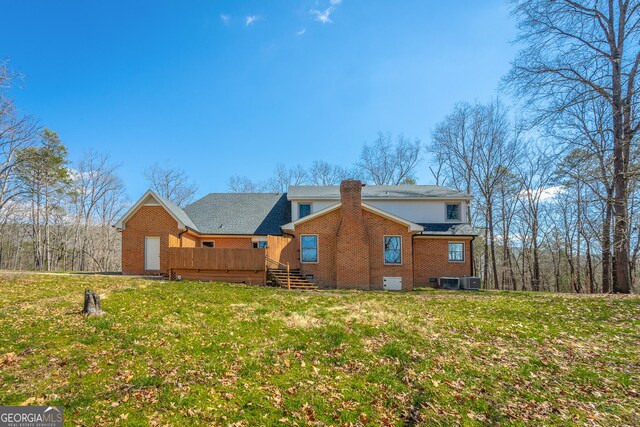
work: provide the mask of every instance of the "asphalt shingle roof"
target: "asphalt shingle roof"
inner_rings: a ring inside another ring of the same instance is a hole
[[[184,208],[184,212],[195,225],[195,230],[202,234],[233,234],[278,235],[282,234],[280,226],[291,221],[290,205],[287,200],[286,193],[211,193]]]
[[[401,185],[397,186],[387,185],[365,185],[362,190],[362,197],[364,200],[369,199],[383,199],[387,198],[402,199],[436,199],[440,198],[457,199],[472,199],[469,194],[447,187],[431,185]],[[290,186],[288,190],[288,200],[313,199],[327,199],[331,200],[340,198],[340,190],[339,186]]]
[[[419,225],[423,226],[424,230],[421,234],[430,235],[455,235],[474,236],[479,234],[471,225],[464,223],[455,224],[447,223],[419,223]]]
[[[153,191],[153,195],[159,199],[173,215],[177,218],[187,227],[193,229],[197,231],[197,227],[190,218],[184,211],[184,210],[173,203],[167,199],[154,192]]]

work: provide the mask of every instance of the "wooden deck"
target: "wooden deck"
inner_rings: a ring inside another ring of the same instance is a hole
[[[169,250],[169,274],[171,279],[177,279],[180,275],[182,279],[239,282],[266,285],[265,249],[240,249],[218,248],[171,248]]]
[[[173,280],[179,279],[236,282],[266,285],[268,276],[267,269],[292,269],[299,268],[297,242],[288,236],[267,236],[267,248],[224,248],[182,247],[182,241],[177,238],[170,239],[169,243],[168,254],[169,277]]]
[[[265,249],[240,249],[218,248],[169,248],[169,266],[173,269],[199,269],[222,270],[264,270],[265,266]]]

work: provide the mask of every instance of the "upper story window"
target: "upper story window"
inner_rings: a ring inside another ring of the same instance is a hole
[[[299,214],[299,218],[302,218],[311,214],[311,204],[299,204],[298,206]]]
[[[384,260],[385,264],[401,264],[402,260],[401,240],[401,236],[384,236]]]
[[[461,219],[460,204],[446,204],[446,221],[461,221]]]
[[[255,248],[266,248],[267,246],[267,241],[258,241],[256,242],[252,242],[252,247]]]
[[[451,262],[464,262],[464,247],[465,247],[464,243],[456,242],[450,242],[448,245],[448,260]]]
[[[301,262],[306,263],[314,263],[318,262],[318,235],[301,235]]]
[[[215,242],[213,241],[202,241],[202,247],[214,248],[215,246]]]

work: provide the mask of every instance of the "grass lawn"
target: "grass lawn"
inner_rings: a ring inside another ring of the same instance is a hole
[[[583,297],[525,293],[421,291],[406,293],[339,291],[302,292],[215,283],[153,281],[114,276],[1,274],[0,278],[0,405],[40,404],[64,405],[68,425],[486,425],[640,425],[640,297]],[[100,292],[106,316],[88,319],[79,314],[85,287]]]

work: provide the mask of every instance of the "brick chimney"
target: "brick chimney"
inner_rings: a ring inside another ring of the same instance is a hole
[[[338,289],[370,289],[369,241],[363,220],[361,195],[363,184],[358,180],[346,180],[341,182],[340,188],[341,200],[341,221],[337,233],[336,264],[336,280]]]

